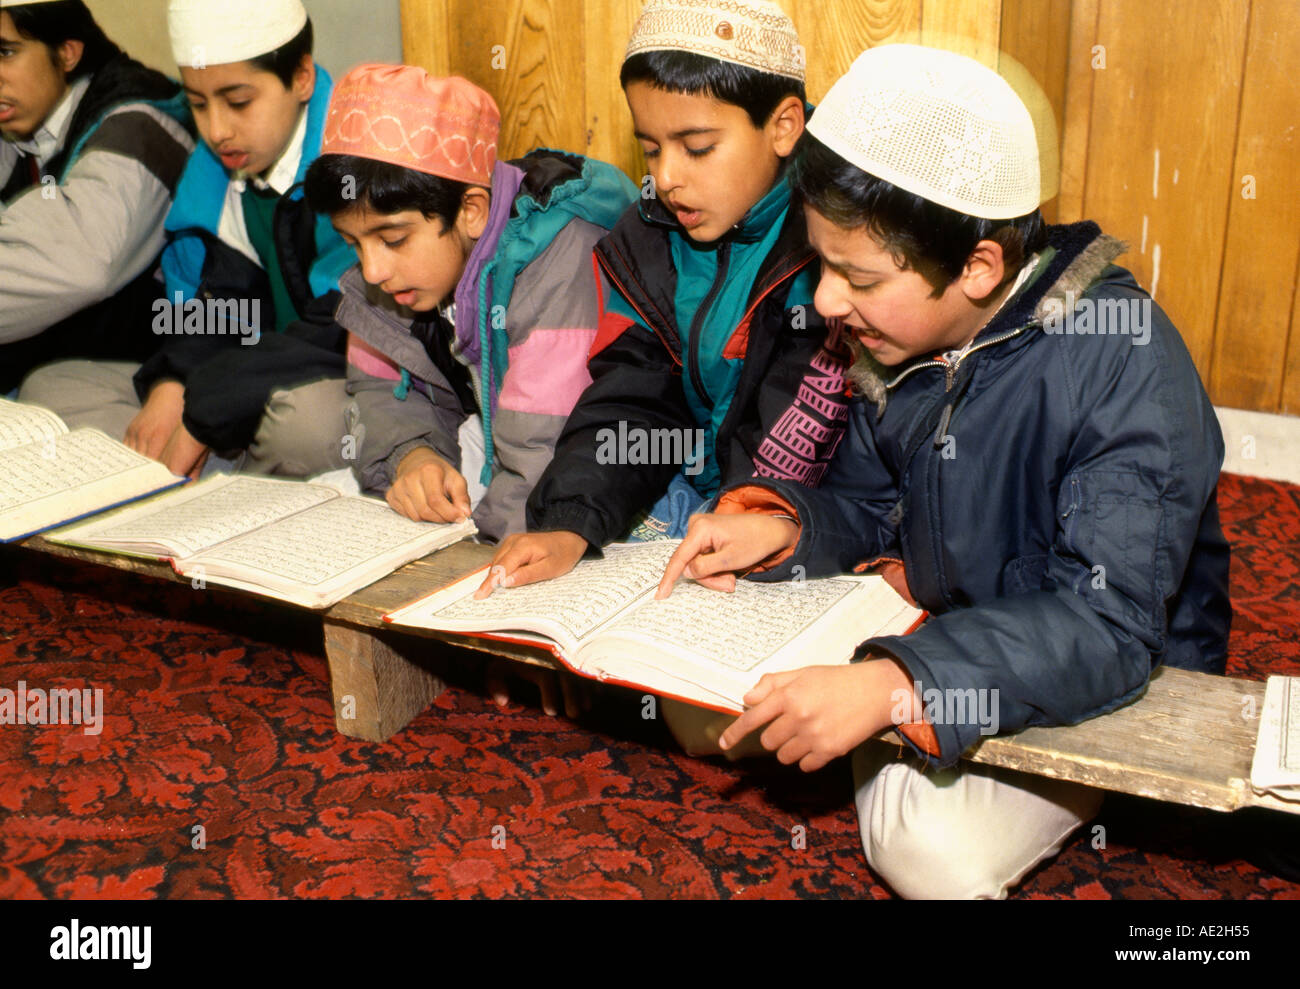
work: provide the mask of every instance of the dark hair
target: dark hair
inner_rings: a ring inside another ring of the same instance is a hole
[[[393,214],[418,209],[428,220],[437,217],[442,221],[444,232],[453,226],[461,208],[462,197],[469,184],[370,159],[348,155],[324,154],[312,163],[305,178],[304,191],[308,205],[314,212],[333,216],[363,205],[380,214]]]
[[[797,80],[764,72],[694,53],[675,51],[653,51],[633,55],[623,63],[619,81],[625,90],[631,82],[644,82],[667,92],[709,97],[738,106],[745,110],[756,128],[762,128],[782,101],[793,96],[806,103],[805,85]]]
[[[69,81],[95,74],[121,50],[106,35],[82,0],[62,0],[56,3],[4,6],[3,11],[11,16],[16,30],[22,37],[40,42],[48,48],[53,58],[57,49],[64,43],[71,40],[81,41],[85,47],[78,65],[66,75]]]
[[[1002,247],[1006,281],[1014,278],[1028,257],[1046,246],[1047,230],[1039,210],[1015,219],[990,220],[961,213],[904,190],[855,166],[806,132],[797,148],[792,173],[792,184],[796,197],[836,225],[851,230],[866,227],[901,267],[917,271],[941,294],[961,273],[974,248],[982,240],[992,240]]]
[[[314,30],[310,16],[303,29],[292,39],[273,51],[249,60],[254,68],[275,74],[287,89],[291,87],[294,74],[306,56],[312,55],[314,48]]]

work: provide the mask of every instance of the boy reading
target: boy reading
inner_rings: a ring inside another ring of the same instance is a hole
[[[343,422],[301,412],[305,403],[328,403],[344,390],[343,334],[332,320],[339,276],[351,262],[351,253],[327,221],[308,210],[298,185],[318,153],[332,81],[312,60],[313,27],[300,0],[171,0],[167,21],[184,88],[203,142],[190,157],[166,222],[168,243],[163,255],[166,297],[157,301],[151,322],[163,345],[144,365],[71,363],[54,366],[29,379],[22,396],[66,416],[94,416],[93,423],[180,474],[197,474],[212,450],[240,457],[240,470],[303,477],[343,466]],[[296,407],[284,407],[288,389],[309,383],[314,387],[293,391]],[[314,430],[278,428],[285,422],[316,424]]]
[[[158,342],[149,331],[152,304],[161,289],[153,275],[163,243],[162,224],[185,162],[194,145],[189,115],[175,82],[127,57],[103,32],[82,0],[38,0],[19,4],[3,0],[0,4],[0,395],[9,394],[35,366],[71,355],[140,360],[154,351]]]
[[[841,435],[846,412],[842,359],[824,349],[825,327],[812,310],[813,263],[800,210],[792,209],[787,162],[805,128],[804,55],[791,21],[772,0],[648,0],[631,38],[620,78],[650,170],[643,196],[595,250],[605,286],[605,310],[588,366],[593,380],[569,418],[551,464],[528,500],[528,533],[506,539],[480,592],[563,575],[585,554],[625,535],[641,519],[640,535],[680,535],[690,514],[722,485],[756,474],[817,484]]]
[[[898,893],[911,897],[1000,897],[1098,810],[1100,793],[1077,785],[980,766],[955,767],[959,756],[987,730],[973,712],[996,710],[998,730],[1075,723],[1122,705],[1142,692],[1156,663],[1223,673],[1229,623],[1228,548],[1220,529],[1215,492],[1224,446],[1216,417],[1179,333],[1128,273],[1110,263],[1124,248],[1089,222],[1045,228],[1039,212],[1040,177],[1034,128],[1023,102],[997,74],[963,55],[899,44],[865,52],[818,109],[800,151],[794,180],[822,266],[816,306],[850,338],[856,359],[849,375],[857,391],[847,437],[821,490],[766,479],[726,490],[715,514],[698,516],[665,572],[660,595],[682,574],[725,588],[757,564],[759,581],[877,569],[932,615],[912,635],[869,640],[862,662],[765,677],[745,699],[748,709],[721,737],[725,749],[754,729],[779,759],[811,771],[852,750],[861,831],[868,862]],[[861,743],[892,724],[915,753],[905,761]],[[922,698],[955,696],[966,704],[922,704]]]
[[[415,520],[451,521],[471,515],[483,536],[494,539],[523,530],[525,500],[546,466],[566,417],[590,380],[585,359],[596,334],[598,302],[590,251],[634,199],[636,189],[621,172],[604,163],[556,151],[537,151],[516,162],[497,161],[500,114],[490,94],[462,78],[437,79],[412,66],[364,65],[343,78],[331,102],[322,153],[306,175],[308,202],[330,220],[360,261],[342,279],[342,300],[335,318],[349,333],[347,397],[359,449],[354,465],[363,489],[385,495],[394,509]]]

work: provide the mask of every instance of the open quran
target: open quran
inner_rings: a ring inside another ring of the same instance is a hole
[[[325,608],[410,562],[476,533],[473,522],[441,525],[407,520],[380,500],[344,495],[327,485],[253,477],[216,475],[184,489],[49,535],[50,542],[108,552],[169,560],[174,570],[200,587],[209,583],[238,589],[312,608]]]
[[[688,580],[679,581],[668,599],[655,601],[655,591],[678,540],[609,546],[603,559],[582,561],[569,573],[553,580],[512,588],[499,588],[484,601],[472,598],[488,571],[481,570],[384,617],[392,625],[470,634],[541,647],[579,675],[643,689],[722,712],[741,713],[744,696],[763,675],[812,665],[849,663],[859,643],[874,636],[906,633],[923,617],[879,577],[841,577],[780,583],[738,581],[735,593],[720,593]]]
[[[139,454],[95,429],[70,430],[58,416],[43,408],[0,399],[0,542],[12,542],[185,483],[162,465]]]
[[[1269,792],[1286,800],[1300,800],[1300,676],[1268,676],[1251,772],[1251,787],[1260,792]]]

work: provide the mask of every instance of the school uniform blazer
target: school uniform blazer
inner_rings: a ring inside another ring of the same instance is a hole
[[[1187,349],[1174,326],[1126,271],[1108,263],[1124,249],[1090,222],[1050,228],[1050,243],[1033,278],[981,334],[962,361],[920,360],[898,369],[859,360],[851,374],[872,397],[855,400],[846,441],[820,490],[769,480],[723,494],[722,508],[792,508],[803,529],[797,548],[778,567],[750,579],[781,580],[803,566],[809,578],[870,567],[882,557],[901,557],[911,593],[932,617],[913,634],[869,640],[871,653],[895,657],[923,689],[994,691],[1003,733],[1034,725],[1072,724],[1113,709],[1140,694],[1157,663],[1222,674],[1231,614],[1228,592],[1229,549],[1220,526],[1215,490],[1224,452],[1220,427]],[[980,735],[980,725],[934,723],[939,765],[950,766]]]

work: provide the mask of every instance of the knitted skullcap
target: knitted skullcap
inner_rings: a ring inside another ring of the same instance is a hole
[[[762,72],[804,81],[806,72],[806,56],[793,22],[773,0],[647,0],[633,31],[625,58],[649,51],[683,51],[741,65]]]
[[[354,67],[336,86],[331,96],[320,154],[350,155],[379,161],[465,183],[490,187],[500,130],[500,113],[491,95],[461,77],[435,78],[419,67],[370,64]]]
[[[178,66],[199,68],[245,61],[269,54],[295,38],[307,24],[308,16],[301,0],[170,0],[168,18],[173,53]]]
[[[940,49],[896,43],[867,50],[834,85],[811,119],[807,130],[835,153],[868,173],[933,202],[968,215],[990,219],[1009,219],[1029,214],[1040,206],[1041,183],[1037,138],[1028,109],[1010,85],[995,72],[971,58]]]

